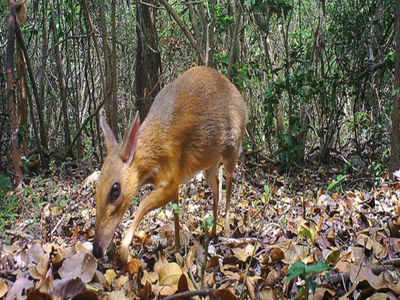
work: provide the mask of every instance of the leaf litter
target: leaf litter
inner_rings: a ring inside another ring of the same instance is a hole
[[[98,172],[85,178],[80,175],[59,177],[50,180],[34,179],[20,192],[10,192],[22,202],[18,218],[2,235],[0,258],[0,297],[7,299],[261,299],[306,299],[305,288],[311,288],[308,299],[397,299],[400,295],[400,183],[384,178],[378,187],[354,187],[351,176],[344,177],[349,184],[333,191],[334,171],[328,169],[306,170],[290,177],[281,175],[274,170],[251,170],[241,164],[236,173],[230,216],[231,236],[222,236],[223,209],[221,205],[217,229],[218,238],[210,238],[212,209],[211,193],[202,176],[197,176],[181,188],[179,212],[181,223],[182,250],[174,252],[173,206],[169,205],[146,215],[131,246],[131,257],[127,266],[120,266],[117,249],[123,232],[129,225],[137,204],[152,188],[144,187],[114,236],[114,245],[105,258],[98,260],[91,254],[95,223],[95,184]]]

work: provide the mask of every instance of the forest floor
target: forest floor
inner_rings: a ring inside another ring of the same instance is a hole
[[[114,237],[114,245],[105,258],[97,260],[91,254],[95,225],[95,186],[93,177],[88,177],[88,165],[77,168],[56,168],[58,175],[35,176],[18,191],[8,192],[2,205],[14,203],[12,214],[0,213],[0,298],[6,295],[7,299],[74,299],[154,299],[164,297],[168,299],[198,299],[207,295],[210,299],[305,299],[305,291],[310,290],[308,299],[398,299],[400,292],[400,182],[390,181],[384,171],[378,174],[367,168],[354,174],[344,172],[341,167],[320,167],[310,164],[301,170],[281,176],[269,162],[261,160],[239,165],[236,171],[230,212],[231,232],[229,236],[223,236],[224,200],[220,200],[217,238],[209,239],[208,232],[212,225],[212,197],[203,177],[198,176],[182,186],[180,193],[181,248],[179,252],[174,251],[173,205],[153,211],[145,217],[131,246],[131,259],[128,265],[123,267],[119,264],[117,248],[124,230],[128,227],[137,204],[149,191],[151,187],[145,187],[125,216]]]

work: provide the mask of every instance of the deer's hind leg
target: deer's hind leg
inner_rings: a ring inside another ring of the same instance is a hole
[[[226,199],[225,212],[224,231],[224,235],[228,237],[230,229],[229,224],[229,217],[230,203],[232,192],[232,187],[233,173],[237,163],[239,155],[239,146],[234,148],[233,147],[224,153],[223,158],[223,162],[225,171],[226,181]]]
[[[214,201],[213,202],[213,215],[214,219],[213,221],[212,236],[216,236],[216,227],[218,219],[218,212],[219,192],[218,171],[219,162],[218,162],[210,168],[205,171],[205,174],[207,182],[212,191]]]

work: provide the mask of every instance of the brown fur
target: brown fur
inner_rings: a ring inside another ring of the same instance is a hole
[[[125,140],[123,145],[132,151],[132,161],[126,161],[127,155],[122,155],[121,147],[116,142],[104,120],[102,126],[105,135],[108,154],[104,163],[101,176],[97,185],[97,194],[96,242],[103,249],[107,247],[117,226],[139,187],[147,182],[155,185],[153,192],[140,203],[131,226],[122,242],[121,249],[122,260],[127,260],[129,245],[140,221],[147,212],[178,199],[178,186],[202,170],[206,170],[206,176],[214,195],[214,222],[213,233],[216,233],[218,194],[217,167],[220,160],[224,162],[227,178],[227,198],[226,213],[228,213],[231,190],[231,177],[238,158],[239,150],[247,121],[247,108],[240,93],[228,79],[214,70],[206,67],[193,67],[161,90],[155,99],[147,117],[137,132],[133,125],[127,135],[137,137],[137,144]],[[108,203],[107,196],[114,182],[121,183],[121,197],[113,203]],[[179,226],[176,226],[176,244],[179,245]],[[226,217],[225,229],[228,229]],[[177,216],[174,224],[178,224]]]

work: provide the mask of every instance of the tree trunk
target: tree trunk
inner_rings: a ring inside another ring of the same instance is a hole
[[[99,8],[97,22],[100,29],[101,34],[102,38],[104,55],[105,73],[105,84],[104,97],[105,109],[109,125],[112,129],[115,135],[118,136],[117,115],[118,102],[116,98],[114,99],[114,95],[116,97],[116,66],[114,63],[117,59],[112,55],[114,54],[109,44],[108,39],[108,35],[106,25],[105,9],[105,5],[104,1],[99,1]],[[113,43],[117,42],[116,41],[114,36]]]
[[[400,1],[396,1],[396,16],[395,27],[396,57],[395,64],[394,87],[394,91],[396,91],[393,102],[392,119],[391,147],[391,170],[394,171],[400,169]]]
[[[136,88],[137,106],[141,118],[143,121],[155,97],[160,90],[160,85],[159,78],[161,70],[161,63],[160,54],[158,50],[158,40],[156,24],[156,9],[147,5],[137,2],[136,10],[137,22],[136,30],[137,38],[136,67],[136,72],[135,76]],[[153,0],[149,2],[153,4]]]
[[[58,76],[58,81],[60,90],[61,106],[63,118],[64,134],[64,142],[65,150],[68,152],[67,155],[72,155],[71,151],[71,141],[69,123],[67,103],[67,95],[65,78],[62,66],[61,55],[60,56],[59,46],[57,42],[57,36],[55,23],[54,16],[54,9],[53,4],[50,10],[51,12],[51,17],[50,19],[53,38],[54,49],[55,53],[56,64]]]
[[[47,0],[42,0],[42,46],[41,53],[42,55],[40,65],[41,66],[39,74],[40,74],[39,89],[39,97],[36,102],[41,104],[37,108],[39,118],[40,138],[41,142],[38,146],[41,146],[41,162],[44,168],[47,168],[48,164],[48,129],[45,125],[45,114],[44,110],[46,85],[46,71],[48,55],[48,39],[47,28],[48,24],[47,19]],[[34,122],[34,120],[31,121]]]
[[[20,140],[20,147],[23,155],[27,152],[27,139],[28,135],[27,124],[27,118],[28,110],[27,112],[28,104],[27,99],[26,80],[25,76],[26,70],[25,64],[23,58],[22,50],[17,46],[17,90],[18,116],[17,121],[18,119],[18,125],[20,132],[21,139]]]
[[[23,179],[23,175],[21,167],[22,166],[21,157],[18,145],[18,121],[16,115],[15,98],[14,71],[14,63],[15,41],[16,20],[15,15],[15,0],[9,0],[8,31],[7,55],[6,60],[6,66],[8,89],[8,95],[9,113],[11,124],[10,154],[14,168],[15,174],[15,182],[16,186],[20,185]]]

